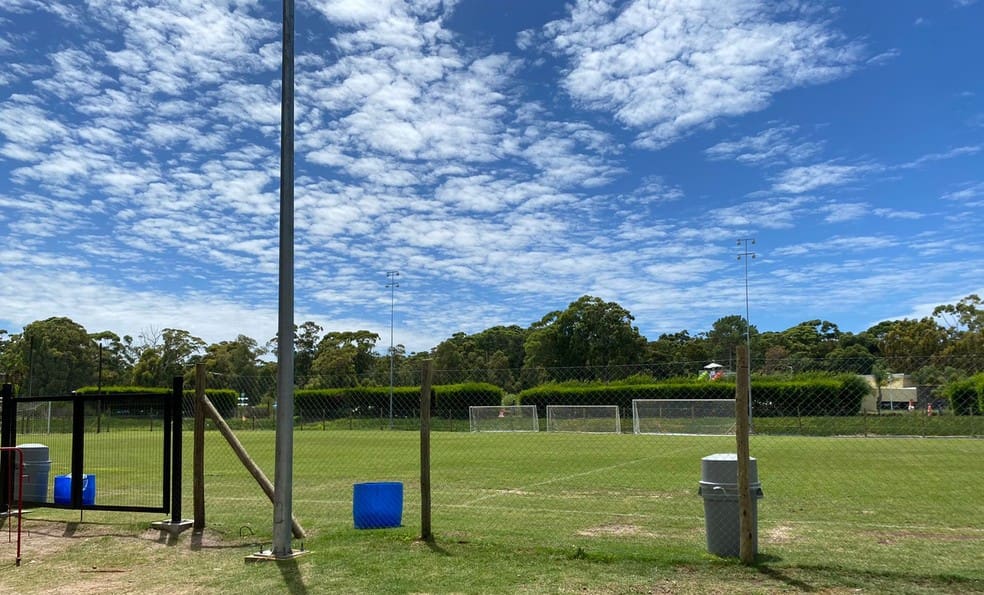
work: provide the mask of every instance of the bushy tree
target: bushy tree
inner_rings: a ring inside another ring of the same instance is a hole
[[[919,320],[906,319],[895,321],[884,335],[881,350],[889,365],[895,372],[910,373],[932,363],[932,358],[943,351],[948,341],[947,333],[932,317],[925,317]]]
[[[710,346],[705,336],[691,336],[687,330],[674,333],[664,333],[655,341],[648,343],[646,361],[655,376],[662,378],[683,376],[692,374],[712,358],[710,354]]]
[[[496,326],[472,335],[459,332],[439,344],[433,351],[434,360],[436,369],[452,374],[454,382],[471,381],[492,383],[512,391],[525,357],[524,343],[528,332],[515,324],[510,326]]]
[[[933,312],[934,317],[943,322],[948,333],[948,343],[939,355],[944,358],[965,358],[977,356],[984,352],[984,306],[980,297],[972,293],[955,304],[937,306]]]
[[[22,333],[12,337],[3,352],[8,373],[20,379],[23,394],[40,395],[64,394],[92,382],[97,374],[98,364],[98,347],[83,326],[66,317],[52,317],[45,320],[36,321],[25,326]]]
[[[183,329],[166,328],[159,332],[149,331],[140,337],[145,341],[137,350],[139,356],[132,373],[132,384],[139,386],[158,387],[168,387],[176,376],[188,376],[206,348],[206,342]]]
[[[736,315],[721,317],[713,323],[712,328],[707,334],[707,340],[712,360],[728,363],[728,369],[733,369],[737,346],[746,344],[746,322],[743,316]],[[756,338],[759,333],[753,324],[748,329],[748,339],[752,340]]]
[[[357,383],[370,372],[375,360],[373,352],[380,335],[366,330],[355,331],[329,332],[319,341],[317,354],[311,365],[312,376],[307,385],[312,388],[324,388],[340,384],[351,385]]]
[[[617,303],[604,301],[597,297],[582,296],[563,311],[550,313],[532,327],[525,343],[525,366],[530,367],[562,367],[577,368],[637,364],[644,361],[646,349],[646,340],[633,325],[634,317]]]
[[[28,324],[21,334],[10,335],[0,330],[0,373],[6,375],[6,380],[18,385],[23,394],[47,394],[62,393],[87,385],[130,384],[134,355],[131,336],[120,337],[111,331],[86,333],[85,328],[66,317],[56,317]]]

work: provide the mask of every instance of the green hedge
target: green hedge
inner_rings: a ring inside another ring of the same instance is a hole
[[[685,382],[671,383],[635,384],[558,383],[541,385],[522,391],[519,395],[519,402],[523,405],[536,405],[539,412],[544,413],[547,405],[617,405],[622,415],[631,416],[633,399],[733,399],[735,392],[734,383],[718,382],[689,383]]]
[[[864,378],[851,374],[829,375],[818,373],[799,378],[780,380],[769,378],[752,378],[753,413],[755,417],[821,416],[851,416],[860,414],[863,399],[873,390]]]
[[[757,417],[790,416],[834,416],[855,415],[860,412],[862,400],[872,390],[863,378],[851,374],[835,375],[812,374],[807,377],[781,380],[765,377],[752,377],[753,414]],[[674,381],[647,384],[617,383],[606,384],[582,383],[546,384],[523,391],[518,395],[522,405],[536,405],[540,411],[548,405],[617,405],[626,417],[631,413],[632,399],[735,399],[736,383],[727,380],[711,381]]]
[[[304,389],[295,391],[295,413],[303,421],[357,417],[385,417],[389,414],[390,400],[390,388],[374,386],[327,389]],[[487,383],[466,383],[450,385],[437,385],[432,387],[432,417],[468,419],[468,406],[497,406],[502,404],[504,393],[501,388]],[[399,418],[419,415],[421,387],[393,387],[393,414]]]
[[[75,390],[76,394],[86,395],[103,394],[111,396],[124,396],[128,394],[150,394],[171,395],[171,389],[159,387],[120,386],[105,386],[100,388],[93,386],[87,386]],[[229,417],[235,413],[238,402],[239,393],[231,389],[206,389],[206,395],[215,407],[223,417]],[[188,416],[192,415],[189,404],[193,402],[194,394],[194,389],[185,389],[183,393],[184,407],[183,405],[184,415]],[[110,413],[113,413],[114,408],[111,402],[109,406]]]
[[[984,414],[984,372],[971,377],[949,383],[943,387],[942,394],[948,401],[952,412],[957,415],[977,415]]]

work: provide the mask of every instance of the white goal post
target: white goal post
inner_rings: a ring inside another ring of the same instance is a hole
[[[551,432],[621,433],[621,424],[619,407],[615,405],[547,405],[546,412],[547,417],[546,430]]]
[[[508,405],[506,406],[469,406],[469,413],[470,431],[475,432],[539,432],[539,420],[536,405]]]
[[[52,413],[51,401],[44,401],[35,403],[22,403],[17,405],[17,435],[34,434],[51,434],[51,419]]]
[[[735,434],[736,416],[736,399],[634,399],[632,403],[633,411],[633,433],[638,434],[716,435],[731,435]]]

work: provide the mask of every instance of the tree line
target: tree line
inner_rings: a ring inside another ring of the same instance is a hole
[[[378,349],[380,335],[366,330],[327,331],[312,320],[294,327],[295,375],[299,388],[326,388],[343,384],[387,385],[392,365],[397,384],[416,383],[421,360],[432,359],[436,370],[455,371],[454,381],[483,381],[516,391],[550,380],[609,380],[644,371],[655,378],[695,375],[702,365],[713,360],[732,370],[735,348],[749,341],[754,373],[794,373],[819,370],[886,376],[889,372],[915,375],[917,383],[939,385],[980,370],[984,351],[984,305],[975,293],[954,304],[938,305],[929,317],[881,322],[860,333],[842,332],[833,321],[807,320],[782,331],[761,332],[739,315],[723,316],[708,331],[691,334],[688,330],[663,334],[651,341],[641,335],[630,312],[620,305],[587,295],[527,326],[495,326],[474,334],[456,333],[428,351],[408,354],[401,344],[392,351]],[[64,394],[83,386],[169,386],[174,375],[191,375],[195,365],[202,362],[210,373],[230,377],[229,388],[276,376],[276,339],[261,344],[246,335],[210,344],[186,330],[169,328],[145,331],[136,338],[106,330],[93,333],[68,317],[55,317],[28,323],[20,334],[0,330],[0,374],[18,386],[21,395]]]

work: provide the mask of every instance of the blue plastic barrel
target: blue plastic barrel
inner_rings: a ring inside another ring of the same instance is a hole
[[[353,516],[356,529],[365,529],[399,527],[402,520],[403,496],[403,484],[399,482],[368,482],[353,484]]]
[[[72,479],[71,474],[55,476],[54,485],[54,500],[56,504],[71,504],[71,483]],[[96,476],[93,474],[83,474],[82,505],[94,505],[95,498]]]

